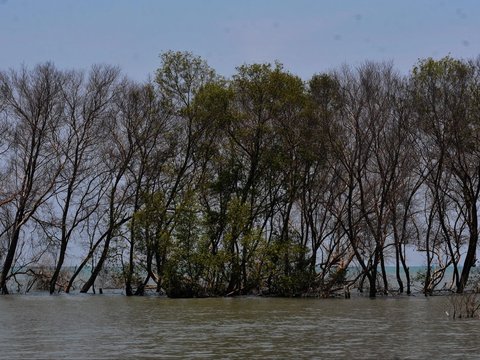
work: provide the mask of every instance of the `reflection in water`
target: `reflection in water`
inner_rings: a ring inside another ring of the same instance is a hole
[[[422,297],[374,299],[360,298],[345,300],[251,298],[186,299],[182,300],[151,297],[131,298],[120,296],[103,296],[77,295],[43,296],[0,296],[0,357],[8,359],[43,358],[97,358],[101,359],[134,358],[336,358],[476,358],[480,344],[480,326],[478,320],[451,321],[444,313],[449,307],[448,299],[442,297],[426,298]]]

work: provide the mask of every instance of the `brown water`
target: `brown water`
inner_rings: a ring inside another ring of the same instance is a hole
[[[54,359],[189,358],[234,358],[238,359],[265,358],[289,358],[408,359],[440,358],[451,359],[480,358],[480,320],[452,320],[446,317],[450,301],[444,297],[426,298],[422,297],[371,299],[358,298],[347,300],[250,298],[188,299],[182,300],[151,297],[137,298],[103,295],[72,295],[42,296],[0,296],[0,359],[29,359],[50,358]]]

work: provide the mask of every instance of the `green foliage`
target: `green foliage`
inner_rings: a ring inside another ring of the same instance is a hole
[[[475,71],[472,65],[448,56],[438,60],[430,58],[421,61],[412,69],[412,79],[415,104],[420,116],[424,119],[425,129],[430,132],[435,132],[437,137],[441,137],[443,133],[448,133],[456,121],[460,121],[465,115],[465,110],[469,100],[468,92],[469,86],[469,82]]]
[[[418,64],[413,67],[412,72],[413,78],[416,80],[425,81],[435,79],[448,78],[452,79],[457,78],[461,79],[471,74],[471,68],[467,63],[461,60],[455,59],[449,56],[446,56],[439,60],[435,60],[431,57],[426,59],[419,60]]]
[[[308,251],[293,239],[289,239],[282,241],[276,239],[270,243],[264,243],[259,249],[259,253],[264,262],[261,277],[266,280],[264,290],[267,294],[281,296],[298,296],[307,293],[309,289],[314,283],[315,275],[310,270],[304,260]]]
[[[197,116],[200,121],[208,122],[212,125],[212,128],[223,128],[225,123],[228,123],[232,116],[231,111],[231,103],[233,96],[233,92],[225,86],[224,82],[209,82],[200,88],[194,100],[194,106],[197,110]]]
[[[156,82],[163,97],[169,100],[172,105],[184,108],[188,107],[201,87],[207,83],[211,82],[216,77],[215,73],[202,58],[196,56],[189,52],[180,52],[168,51],[161,54],[161,65],[156,74]]]
[[[167,215],[166,211],[164,194],[161,192],[156,192],[152,194],[143,194],[144,202],[143,207],[134,214],[132,223],[134,227],[135,236],[138,240],[137,246],[140,251],[144,252],[148,250],[163,249],[168,248],[169,236],[163,227]]]
[[[329,74],[318,74],[313,76],[309,83],[309,92],[315,104],[319,105],[319,109],[322,113],[322,116],[327,116],[331,115],[336,111],[341,109],[342,103],[342,98],[340,85],[337,79],[333,76]]]

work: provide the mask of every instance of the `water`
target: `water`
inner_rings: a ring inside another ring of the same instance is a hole
[[[480,320],[450,320],[444,312],[450,307],[447,297],[408,297],[371,299],[357,298],[348,300],[336,299],[219,298],[209,299],[170,299],[154,297],[132,298],[115,295],[66,295],[54,296],[40,295],[18,296],[0,296],[0,359],[58,359],[187,358],[221,358],[244,359],[284,358],[413,359],[433,358],[455,359],[478,358],[480,347]]]

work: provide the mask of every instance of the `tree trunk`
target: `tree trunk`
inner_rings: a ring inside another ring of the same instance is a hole
[[[372,273],[367,275],[367,277],[369,281],[369,297],[371,298],[375,298],[377,293],[376,280],[377,271],[375,269]]]
[[[401,248],[400,250],[401,245],[400,244],[396,244],[395,247],[395,256],[396,260],[395,265],[396,269],[396,276],[397,282],[399,286],[399,292],[401,295],[404,291],[404,287],[403,282],[401,278],[400,271],[400,256]]]
[[[87,293],[89,289],[93,286],[97,277],[101,270],[106,259],[108,255],[109,245],[111,238],[111,230],[110,233],[107,237],[105,241],[105,244],[101,255],[92,273],[87,281],[83,286],[80,291],[80,293]]]
[[[381,251],[380,254],[380,262],[382,274],[382,277],[384,285],[384,295],[387,295],[388,293],[389,288],[388,285],[388,281],[386,271],[384,258],[383,251]]]
[[[17,220],[19,217],[17,214],[17,218],[15,221],[14,230],[8,250],[7,255],[5,259],[0,277],[0,290],[1,294],[9,294],[8,289],[6,285],[9,273],[11,269],[13,262],[20,235],[20,227]]]
[[[67,246],[67,242],[66,241],[62,241],[58,260],[56,265],[55,270],[50,281],[49,291],[51,295],[55,292],[57,280],[61,270],[64,260]]]
[[[402,251],[400,249],[399,256],[400,254],[400,259],[406,278],[407,292],[406,290],[407,295],[411,295],[411,287],[410,274],[409,267],[407,266],[405,257]]]
[[[471,224],[473,224],[469,227],[470,233],[470,239],[466,256],[464,263],[463,268],[457,290],[458,293],[462,293],[464,291],[467,284],[471,268],[475,266],[476,260],[476,254],[478,239],[478,222],[476,204],[471,204],[471,211],[472,215]]]

